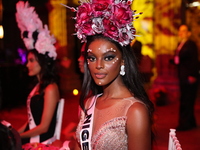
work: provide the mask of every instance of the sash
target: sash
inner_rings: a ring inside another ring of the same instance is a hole
[[[27,99],[27,107],[28,117],[29,129],[32,129],[36,127],[36,125],[33,117],[31,112],[30,105],[31,99],[34,94],[35,93],[37,88],[39,84],[37,84],[33,89],[29,95]],[[40,143],[40,135],[35,136],[30,138],[30,143]],[[50,138],[45,141],[41,142],[43,144],[50,144],[56,140],[56,136],[52,136],[54,137]]]
[[[91,145],[91,140],[92,134],[93,124],[94,112],[96,101],[97,98],[101,95],[103,94],[99,94],[93,97],[91,102],[90,105],[89,109],[87,114],[89,115],[85,116],[85,118],[83,122],[81,131],[80,132],[80,139],[81,149],[84,150],[92,150]]]
[[[27,99],[27,107],[28,117],[29,129],[34,129],[32,128],[36,127],[36,125],[33,117],[31,112],[30,105],[31,99],[34,94],[35,93],[37,88],[39,84],[37,84],[33,89],[29,95]],[[30,138],[30,143],[35,143],[35,142],[39,143],[40,141],[40,136],[38,135]]]
[[[175,64],[179,64],[180,62],[179,57],[179,53],[185,42],[181,42],[178,47],[176,51],[175,57],[174,58],[174,62]]]

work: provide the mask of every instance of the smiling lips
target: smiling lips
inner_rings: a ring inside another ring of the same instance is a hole
[[[95,73],[96,78],[98,79],[102,79],[107,75],[104,73]]]

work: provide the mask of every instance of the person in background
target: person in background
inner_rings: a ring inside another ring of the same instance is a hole
[[[86,43],[82,43],[84,44],[82,45],[80,55],[78,59],[79,64],[79,68],[82,74],[83,72],[84,74],[84,54]]]
[[[0,120],[0,149],[3,150],[22,150],[21,143],[21,141],[19,133],[12,127],[10,123],[4,120]]]
[[[153,104],[149,99],[143,87],[138,69],[136,57],[133,54],[130,44],[134,37],[134,30],[132,24],[134,13],[130,7],[131,1],[107,1],[103,0],[86,2],[82,0],[80,0],[81,5],[76,9],[69,7],[67,7],[73,10],[77,10],[76,19],[76,25],[75,25],[78,37],[81,41],[86,42],[84,61],[84,77],[82,87],[80,100],[81,114],[80,121],[77,128],[76,135],[78,143],[75,149],[91,149],[96,150],[105,149],[109,150],[120,149],[126,149],[149,150],[152,148],[152,138],[153,134],[152,129]]]
[[[180,42],[175,53],[174,62],[177,66],[179,82],[180,90],[180,101],[179,116],[179,120],[178,125],[176,129],[179,131],[189,130],[194,128],[197,126],[195,117],[194,113],[194,109],[195,101],[197,93],[198,85],[198,51],[196,43],[190,39],[191,33],[190,28],[186,25],[181,25],[179,28],[178,35],[180,39]]]
[[[58,84],[58,77],[56,73],[56,57],[57,55],[55,45],[54,47],[55,39],[49,33],[47,26],[43,27],[42,23],[33,9],[29,6],[28,2],[19,1],[16,5],[17,10],[16,17],[17,22],[22,34],[22,38],[26,47],[28,51],[27,58],[27,62],[26,66],[28,70],[28,76],[35,76],[36,83],[34,87],[30,93],[27,99],[27,108],[28,116],[27,120],[18,131],[20,134],[22,140],[22,144],[31,143],[39,143],[50,144],[55,140],[54,133],[56,125],[56,117],[58,102],[60,98]]]
[[[130,44],[131,47],[134,54],[135,54],[136,58],[138,61],[137,62],[139,67],[141,62],[142,56],[142,51],[141,53],[142,49],[142,43],[135,38],[135,39],[132,40]]]

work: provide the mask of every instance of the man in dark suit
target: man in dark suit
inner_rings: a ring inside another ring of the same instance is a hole
[[[179,124],[177,128],[175,128],[179,131],[189,130],[196,127],[196,122],[194,114],[194,109],[195,101],[197,93],[198,85],[198,50],[196,45],[195,42],[189,39],[191,32],[188,26],[186,25],[181,25],[178,33],[180,40],[180,42],[176,51],[175,57],[174,58],[174,62],[177,66],[178,70],[178,75],[180,87],[180,101],[179,120]]]

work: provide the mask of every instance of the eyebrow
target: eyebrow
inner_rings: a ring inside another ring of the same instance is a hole
[[[112,53],[116,54],[116,52],[110,50],[108,51],[104,52],[106,53],[102,53],[103,56],[108,55],[106,54]],[[91,52],[87,52],[87,54],[94,55],[95,57],[95,54],[94,53],[90,51]]]

